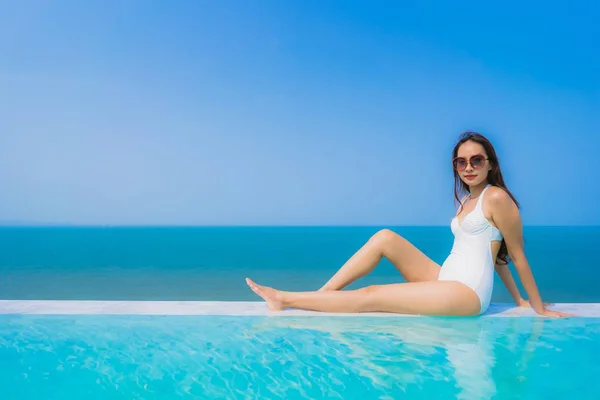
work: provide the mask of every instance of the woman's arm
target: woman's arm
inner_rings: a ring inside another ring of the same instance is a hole
[[[495,269],[498,274],[511,295],[516,305],[520,307],[532,307],[528,300],[525,300],[521,295],[519,291],[510,269],[507,264],[495,263]],[[545,308],[546,307],[553,304],[544,302],[543,304]]]
[[[546,309],[540,296],[535,280],[524,251],[521,216],[518,208],[506,192],[501,190],[495,190],[492,196],[490,196],[492,204],[492,219],[501,232],[506,243],[509,256],[513,262],[530,301],[531,307],[540,315],[559,317],[572,315]]]
[[[517,306],[521,306],[525,304],[526,301],[522,298],[512,274],[507,264],[495,263],[495,269],[514,301]]]

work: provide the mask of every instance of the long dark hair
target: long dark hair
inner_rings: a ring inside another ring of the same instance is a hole
[[[467,141],[472,141],[483,146],[492,167],[488,174],[487,180],[489,184],[502,188],[508,194],[519,208],[519,204],[511,192],[507,188],[501,171],[498,157],[492,144],[487,138],[476,132],[468,131],[461,134],[458,141],[453,150],[452,155],[452,160],[456,157],[460,146]],[[470,193],[469,186],[462,181],[457,171],[453,168],[454,178],[454,197],[461,207],[457,214],[460,214],[463,206],[457,192]],[[509,259],[507,247],[504,239],[502,239],[501,246],[497,255],[497,260],[501,260],[503,264],[509,264]]]

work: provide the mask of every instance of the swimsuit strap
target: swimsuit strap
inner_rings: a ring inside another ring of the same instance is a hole
[[[481,203],[482,203],[483,199],[482,201],[484,195],[488,188],[492,186],[491,184],[487,184],[485,188],[482,191],[480,195],[475,208],[477,209],[481,209],[482,207]]]

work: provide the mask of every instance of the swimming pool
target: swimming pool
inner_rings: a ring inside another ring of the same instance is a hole
[[[600,228],[527,228],[528,254],[545,301],[589,304],[560,307],[586,317],[564,320],[546,320],[534,317],[530,309],[511,310],[510,298],[498,278],[492,306],[484,316],[473,319],[337,315],[286,310],[283,317],[269,315],[242,278],[249,276],[264,284],[280,285],[283,290],[303,290],[319,288],[377,227],[272,228],[0,228],[0,400],[60,399],[303,398],[428,398],[495,399],[598,398],[595,379],[600,372],[595,356],[600,353],[600,299],[596,284],[600,275],[595,252],[600,235]],[[396,229],[440,262],[452,246],[449,228],[404,227]],[[350,287],[403,281],[393,266],[385,261],[375,271]],[[561,273],[568,264],[569,274]]]
[[[600,352],[600,317],[555,320],[532,317],[477,318],[375,317],[295,315],[288,313],[283,316],[261,315],[68,315],[0,314],[0,399],[68,399],[264,398],[422,398],[501,399],[564,398],[576,395],[578,399],[597,398],[598,391],[594,383],[600,371],[597,356]]]

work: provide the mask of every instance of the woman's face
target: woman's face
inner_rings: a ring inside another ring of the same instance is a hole
[[[488,156],[481,144],[469,140],[461,145],[458,149],[456,157],[453,164],[463,182],[469,186],[476,186],[486,181],[490,170],[492,169],[489,160],[487,160]]]

